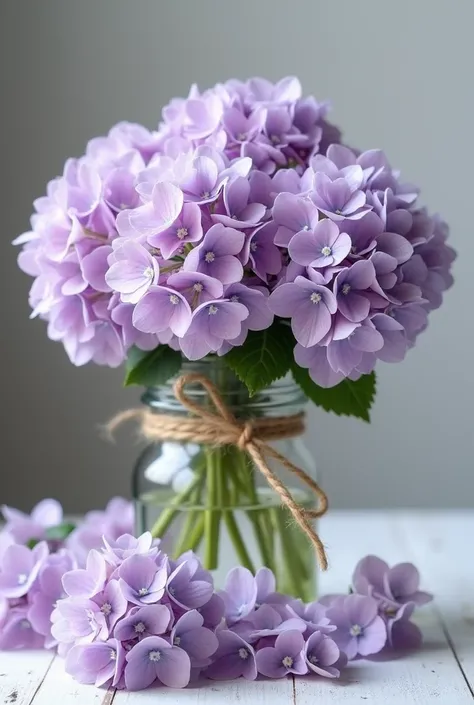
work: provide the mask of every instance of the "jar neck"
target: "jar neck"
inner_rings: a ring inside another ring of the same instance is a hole
[[[251,397],[246,387],[229,368],[221,357],[213,356],[197,361],[184,361],[179,374],[198,373],[208,378],[217,388],[224,402],[237,418],[262,417],[277,417],[294,415],[303,411],[306,405],[306,398],[301,389],[290,376],[285,377],[275,381],[268,387],[258,392]],[[142,402],[153,410],[164,413],[183,414],[189,413],[175,397],[173,390],[173,386],[177,376],[160,386],[147,388],[142,396]],[[209,399],[206,391],[198,384],[191,384],[186,387],[186,395],[196,403],[204,405],[209,405]]]

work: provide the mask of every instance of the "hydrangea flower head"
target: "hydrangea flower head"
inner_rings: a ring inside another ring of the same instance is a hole
[[[146,351],[167,343],[189,360],[200,359],[209,354],[225,355],[234,347],[243,346],[250,331],[266,330],[277,316],[289,320],[295,339],[295,359],[319,386],[332,387],[345,378],[355,380],[373,370],[377,360],[400,362],[427,324],[427,313],[441,305],[442,293],[453,283],[450,271],[455,252],[446,244],[447,226],[440,218],[430,216],[417,200],[418,189],[402,181],[382,150],[352,150],[343,144],[340,131],[327,121],[328,104],[303,95],[299,80],[291,76],[273,84],[265,79],[231,80],[202,92],[194,85],[186,98],[173,99],[163,110],[157,130],[150,131],[139,125],[119,123],[105,136],[90,141],[83,156],[67,161],[62,175],[49,183],[46,195],[35,201],[30,231],[15,240],[20,247],[19,266],[34,279],[30,292],[31,314],[47,320],[49,338],[62,342],[71,361],[78,366],[90,361],[114,367],[123,363],[132,345]]]

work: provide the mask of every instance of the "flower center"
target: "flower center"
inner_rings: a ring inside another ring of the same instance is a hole
[[[134,631],[138,634],[142,634],[145,630],[146,628],[144,623],[140,621],[141,622],[136,623],[134,627]]]
[[[139,589],[138,594],[140,596],[144,596],[149,594],[149,592],[148,588],[144,587]]]
[[[347,296],[351,289],[351,286],[347,283],[343,285],[342,290],[342,294]]]
[[[206,191],[201,194],[201,197],[206,199],[210,197],[210,192],[208,191]]]
[[[193,285],[193,287],[194,291],[200,293],[203,291],[203,284],[199,282],[198,282]]]
[[[313,292],[310,296],[310,301],[314,304],[318,304],[321,300],[322,297],[321,296],[318,292]]]
[[[257,243],[253,242],[251,242],[250,245],[250,249],[253,253],[254,252],[256,251],[258,247]]]
[[[233,302],[239,302],[239,297],[237,295],[233,295],[232,297],[231,295],[230,301]]]
[[[314,655],[311,655],[309,659],[310,662],[315,665],[319,662],[318,658]]]
[[[184,227],[181,227],[177,230],[176,235],[180,240],[181,240],[188,236],[188,229]]]
[[[247,134],[242,132],[237,135],[237,140],[242,142],[246,140],[247,138]]]
[[[153,662],[157,662],[160,661],[161,657],[161,652],[157,650],[154,650],[149,652],[149,660]]]
[[[174,587],[170,586],[169,585],[168,590],[169,594],[172,596],[176,595],[175,594],[175,590]]]
[[[154,271],[152,267],[150,266],[148,266],[144,271],[144,276],[148,279],[153,279],[154,275]]]
[[[321,255],[322,254],[325,256],[330,256],[331,254],[331,248],[328,246],[324,246],[321,251]]]
[[[117,655],[115,650],[111,649],[110,652],[110,660],[115,661],[117,660]]]
[[[239,657],[243,660],[245,660],[249,657],[249,653],[247,649],[245,648],[240,648],[238,651],[238,653]]]
[[[29,621],[25,619],[23,619],[20,623],[20,627],[23,629],[31,629],[31,625]]]
[[[215,256],[214,252],[210,251],[208,251],[205,255],[205,262],[210,263],[211,263],[215,260]]]
[[[27,575],[25,574],[19,574],[17,579],[18,585],[23,585],[26,583],[27,579]]]
[[[216,314],[218,310],[217,306],[213,305],[211,305],[210,307],[209,305],[208,314],[210,315],[214,315]]]
[[[281,141],[279,136],[275,134],[272,134],[270,138],[272,143],[275,144],[275,145],[280,143],[280,141]]]
[[[308,226],[307,224],[303,226],[302,229],[304,231],[308,231],[310,230],[309,225]]]
[[[360,625],[356,624],[351,626],[350,631],[351,636],[356,637],[361,635],[362,633],[362,629]]]
[[[169,296],[169,300],[172,305],[176,305],[179,304],[179,298],[176,294],[172,294]]]
[[[342,211],[340,209],[336,209],[335,212],[335,214],[340,215],[342,215]]]
[[[101,612],[106,616],[108,616],[110,615],[112,611],[112,607],[111,604],[106,602],[106,603],[103,604],[101,608]]]
[[[293,664],[293,658],[289,656],[285,656],[282,660],[282,665],[286,667],[287,668],[291,668]]]
[[[175,646],[179,646],[181,642],[181,638],[178,636],[176,636],[173,641],[173,643]]]

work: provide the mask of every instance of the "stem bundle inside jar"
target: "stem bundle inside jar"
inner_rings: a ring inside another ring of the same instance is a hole
[[[153,537],[171,537],[174,558],[189,550],[193,550],[201,556],[206,570],[216,570],[219,565],[219,550],[224,534],[238,562],[254,573],[260,566],[267,566],[276,574],[278,590],[300,597],[307,601],[314,599],[315,561],[311,546],[294,523],[287,509],[280,504],[280,500],[270,489],[257,487],[256,474],[252,463],[245,452],[234,446],[201,447],[201,451],[193,459],[194,478],[184,490],[174,496],[162,511],[152,530]],[[250,525],[253,538],[251,542],[245,530]],[[256,546],[256,551],[250,551],[249,544]]]

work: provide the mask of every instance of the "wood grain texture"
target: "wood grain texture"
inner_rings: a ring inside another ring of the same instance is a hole
[[[330,557],[330,570],[320,576],[321,594],[347,591],[353,569],[357,560],[368,553],[375,553],[391,563],[408,560],[417,563],[422,576],[422,588],[435,592],[435,603],[420,610],[417,620],[424,633],[425,643],[423,650],[409,656],[390,661],[362,661],[351,664],[340,681],[308,678],[249,682],[242,680],[226,683],[206,681],[194,687],[178,691],[158,687],[138,693],[115,692],[77,684],[64,672],[62,660],[47,652],[0,652],[0,705],[192,705],[313,705],[317,703],[346,704],[364,703],[376,705],[462,705],[474,702],[474,563],[471,557],[471,545],[474,534],[474,513],[366,512],[332,512],[321,521],[320,530]]]
[[[10,652],[0,652],[0,704],[5,705],[29,705],[42,685],[55,655],[49,651],[12,651]]]
[[[64,660],[57,656],[49,669],[40,688],[36,694],[33,701],[34,705],[103,705],[104,698],[106,693],[103,689],[98,689],[90,685],[81,685],[71,678],[64,670]]]

